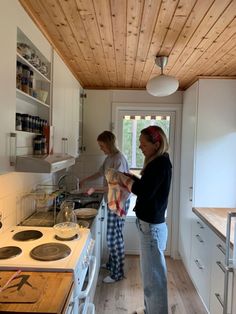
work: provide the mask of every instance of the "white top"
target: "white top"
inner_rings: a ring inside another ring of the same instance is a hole
[[[118,152],[112,155],[108,155],[104,161],[102,165],[99,170],[99,173],[104,176],[103,182],[103,186],[106,187],[108,186],[105,176],[106,171],[110,168],[123,172],[128,172],[129,170],[128,162],[127,161],[124,155],[119,151]],[[107,193],[105,193],[104,196],[105,201],[107,202]]]

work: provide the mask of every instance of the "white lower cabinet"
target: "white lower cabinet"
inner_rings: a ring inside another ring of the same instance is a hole
[[[98,214],[95,219],[91,228],[91,231],[92,237],[95,241],[94,253],[96,257],[96,270],[94,284],[92,287],[90,295],[90,300],[92,303],[95,294],[98,277],[101,264],[103,243],[102,245],[102,243],[104,226],[104,219],[106,208],[104,201],[102,201],[102,202],[99,209]]]
[[[212,236],[211,232],[207,226],[200,220],[196,219],[197,220],[193,220],[192,227],[192,240],[191,263],[190,267],[191,271],[191,276],[196,288],[204,303],[207,309],[209,309],[210,299],[211,274],[211,262],[212,240]]]
[[[223,314],[224,294],[224,290],[226,289],[225,284],[225,255],[226,249],[225,244],[218,236],[214,234],[213,244],[212,259],[211,282],[210,308],[210,313],[215,314]],[[231,313],[232,288],[233,288],[232,282],[233,278],[232,273],[229,273],[228,288],[228,309],[227,313]]]
[[[210,314],[223,314],[224,295],[225,285],[225,244],[215,232],[210,229],[201,219],[197,218],[192,221],[192,232],[191,261],[190,274],[194,284],[206,308]],[[228,313],[235,313],[231,311],[232,293],[233,286],[232,284],[233,280],[232,273],[229,273],[228,294]]]
[[[224,271],[223,269],[224,265],[225,253],[223,253],[225,250],[225,245],[219,238],[218,240],[215,236],[213,247],[212,262],[211,284],[210,306],[210,309],[211,313],[218,314],[222,314],[223,312],[224,292]]]

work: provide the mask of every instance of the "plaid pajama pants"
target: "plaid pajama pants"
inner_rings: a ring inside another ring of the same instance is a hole
[[[107,244],[109,252],[109,259],[106,265],[107,268],[110,272],[110,277],[115,280],[121,280],[124,276],[124,263],[125,255],[124,246],[123,229],[125,220],[125,216],[120,217],[108,209],[107,228]],[[125,204],[126,214],[131,200],[127,200]]]

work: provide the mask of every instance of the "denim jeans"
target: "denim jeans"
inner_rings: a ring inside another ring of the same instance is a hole
[[[168,233],[166,223],[157,224],[153,224],[147,223],[137,218],[136,223],[138,230],[140,241],[140,261],[143,285],[144,289],[144,296],[145,314],[168,314],[167,280],[167,271],[164,253],[166,246]]]

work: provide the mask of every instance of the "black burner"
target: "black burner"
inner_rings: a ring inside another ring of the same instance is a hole
[[[76,239],[78,239],[79,235],[78,237],[78,234],[75,235],[69,238],[62,238],[56,235],[55,234],[55,239],[61,241],[70,241]]]
[[[38,246],[31,250],[30,255],[33,259],[44,261],[51,261],[58,260],[64,258],[70,254],[71,252],[71,250],[67,245],[59,243],[47,243]]]
[[[14,257],[20,254],[22,251],[19,247],[13,246],[8,246],[4,247],[1,247],[0,250],[0,259],[6,259]]]
[[[13,239],[17,241],[29,241],[38,239],[42,237],[43,236],[42,232],[41,232],[37,230],[24,230],[19,232],[18,231],[15,235],[14,233]]]

